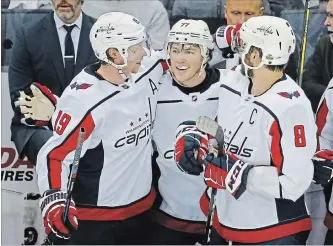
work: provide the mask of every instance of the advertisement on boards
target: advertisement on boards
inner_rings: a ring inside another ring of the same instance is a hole
[[[39,198],[36,173],[32,164],[25,159],[18,159],[18,154],[14,144],[11,140],[11,134],[10,127],[11,119],[14,113],[11,106],[8,83],[8,73],[1,73],[1,94],[2,110],[1,131],[2,135],[1,142],[1,181],[2,209],[1,213],[2,221],[1,233],[2,231],[1,244],[6,245],[30,245],[41,244],[44,239],[44,233],[39,206],[38,207]]]

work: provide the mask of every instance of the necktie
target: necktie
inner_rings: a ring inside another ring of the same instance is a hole
[[[65,25],[63,26],[67,32],[65,39],[65,53],[64,57],[65,73],[67,81],[67,84],[69,84],[73,78],[74,77],[75,61],[75,53],[73,41],[71,35],[71,33],[73,29],[76,25],[67,26]]]

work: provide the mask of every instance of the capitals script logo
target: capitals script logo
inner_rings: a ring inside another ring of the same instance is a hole
[[[79,84],[76,82],[74,82],[74,83],[70,85],[71,89],[75,89],[76,87],[76,90],[82,89],[86,89],[90,87],[91,86],[93,85],[91,84],[84,83],[80,84]]]
[[[291,93],[289,92],[282,92],[278,93],[280,96],[291,99],[294,97],[296,98],[300,97],[300,93],[297,91],[295,91]]]

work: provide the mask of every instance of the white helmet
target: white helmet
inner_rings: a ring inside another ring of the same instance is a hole
[[[101,15],[94,24],[91,29],[90,34],[90,41],[95,54],[98,59],[105,62],[110,64],[120,69],[127,65],[128,48],[133,45],[138,44],[146,40],[146,34],[145,29],[138,19],[128,14],[120,12],[112,12]],[[110,48],[116,48],[120,53],[124,60],[124,65],[117,65],[108,59],[107,53],[106,51]]]
[[[247,20],[242,26],[239,32],[241,42],[242,56],[242,62],[247,69],[257,69],[265,65],[282,65],[287,64],[290,54],[294,53],[296,42],[296,38],[293,30],[291,26],[287,20],[281,18],[270,16],[260,16],[256,17],[253,17]],[[250,49],[252,45],[262,50],[262,62],[256,67],[251,67],[247,65],[244,61],[246,55]]]
[[[213,49],[213,39],[208,26],[204,21],[200,20],[189,20],[183,19],[175,23],[171,29],[168,34],[167,41],[165,49],[167,52],[168,48],[168,44],[173,42],[178,43],[184,43],[195,44],[200,45],[201,50],[201,54],[203,57],[207,57],[208,49]],[[169,51],[168,53],[168,60],[169,58]]]

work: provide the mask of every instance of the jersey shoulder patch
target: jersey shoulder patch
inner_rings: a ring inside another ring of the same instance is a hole
[[[94,84],[82,83],[75,81],[74,83],[70,84],[70,88],[73,90],[83,90],[87,89],[93,85]]]

